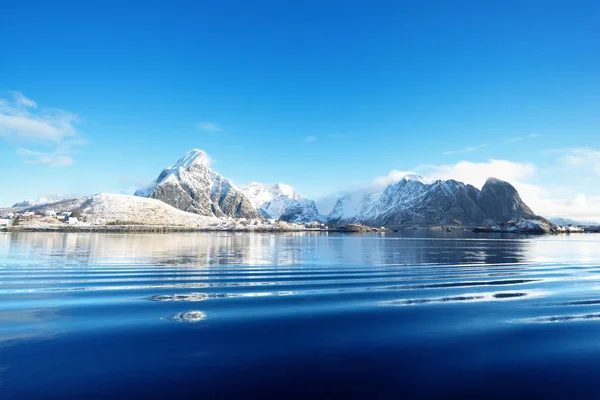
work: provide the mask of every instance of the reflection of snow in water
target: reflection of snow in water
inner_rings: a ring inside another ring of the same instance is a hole
[[[166,295],[159,295],[148,298],[149,300],[156,301],[203,301],[209,299],[229,298],[238,297],[252,297],[275,296],[286,296],[295,294],[297,292],[287,291],[281,291],[279,292],[264,292],[242,293],[221,293],[215,294],[193,293]]]
[[[178,322],[189,322],[193,323],[198,322],[206,318],[206,313],[201,311],[186,311],[188,312],[184,312],[178,313],[168,318],[171,320]]]
[[[600,314],[596,313],[597,314],[589,314],[569,315],[553,316],[549,316],[530,318],[520,319],[515,322],[536,323],[552,323],[563,322],[580,321],[584,321],[595,320],[600,319]]]
[[[158,301],[203,301],[209,298],[209,295],[204,293],[190,293],[186,294],[162,295],[153,296],[149,300]]]
[[[430,304],[466,302],[506,301],[515,300],[526,297],[528,298],[535,297],[539,297],[545,295],[545,292],[541,291],[515,292],[506,291],[501,292],[481,293],[469,294],[465,294],[457,296],[448,297],[428,298],[406,299],[380,302],[379,305],[386,306],[406,306]]]

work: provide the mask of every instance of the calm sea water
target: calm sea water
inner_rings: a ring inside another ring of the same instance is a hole
[[[0,233],[0,399],[50,398],[448,398],[600,398],[600,236],[586,235],[532,237],[431,233],[376,234],[372,235],[244,234],[217,233],[156,235]]]

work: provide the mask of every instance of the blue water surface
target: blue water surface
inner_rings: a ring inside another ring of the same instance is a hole
[[[0,399],[127,398],[386,398],[600,398],[600,234],[531,237],[437,232],[411,232],[362,235],[326,234],[222,233],[150,234],[0,233]]]

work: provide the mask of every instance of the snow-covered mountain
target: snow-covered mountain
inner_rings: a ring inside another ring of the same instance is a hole
[[[205,216],[218,217],[253,218],[259,217],[258,213],[244,193],[229,181],[209,167],[210,161],[208,155],[200,150],[192,150],[170,167],[164,169],[153,183],[149,187],[135,191],[135,196],[152,198],[160,200],[178,209]]]
[[[361,223],[369,225],[434,224],[473,225],[498,223],[521,218],[537,218],[532,210],[522,201],[517,192],[509,183],[492,178],[488,179],[481,191],[473,186],[453,180],[439,180],[427,185],[419,175],[408,175],[396,183],[389,185],[381,193],[363,194],[350,194],[339,199],[327,218],[328,222],[337,224],[348,223]]]
[[[278,183],[270,186],[263,184],[254,182],[242,187],[243,192],[250,200],[252,204],[263,217],[270,218],[290,222],[309,222],[319,220],[319,214],[314,201],[305,198],[301,195],[297,193],[293,187],[282,183]]]
[[[20,202],[19,202],[12,205],[13,208],[28,207],[34,206],[40,204],[37,200],[25,200]],[[45,204],[46,203],[41,203],[41,204]]]
[[[45,197],[41,197],[36,200],[26,200],[16,203],[11,206],[14,208],[27,207],[31,207],[33,206],[46,204],[59,201],[63,199],[64,199],[64,197],[58,196],[54,196],[49,198]]]
[[[594,221],[582,221],[574,220],[569,218],[555,217],[556,218],[552,218],[548,219],[554,224],[561,226],[582,226],[599,225],[599,223]]]

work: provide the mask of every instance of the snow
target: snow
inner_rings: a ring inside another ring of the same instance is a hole
[[[155,181],[145,188],[137,190],[133,195],[141,197],[155,197],[155,194],[160,192],[160,188],[169,187],[171,193],[189,193],[193,203],[186,206],[187,211],[209,216],[223,216],[221,201],[231,194],[235,197],[241,191],[231,181],[209,168],[210,162],[209,156],[203,151],[195,149],[189,152],[173,165],[164,169]],[[168,201],[162,198],[170,204],[178,205]],[[178,199],[173,197],[172,202]]]
[[[15,204],[12,206],[13,208],[26,207],[30,207],[34,206],[47,204],[49,203],[58,201],[63,199],[65,197],[59,196],[53,196],[49,198],[45,197],[41,197],[36,200],[25,200]]]
[[[90,198],[82,204],[81,209],[82,214],[88,216],[88,222],[95,224],[104,224],[117,221],[148,225],[177,226],[187,226],[192,227],[203,226],[207,226],[213,223],[221,222],[219,218],[207,217],[179,210],[159,200],[148,198],[119,194],[101,193]]]
[[[147,197],[156,189],[156,187],[166,182],[171,182],[175,183],[185,175],[185,171],[190,169],[193,166],[198,166],[203,170],[209,170],[210,160],[209,156],[203,150],[195,149],[190,151],[173,165],[164,169],[161,173],[158,178],[145,188],[136,191],[134,196]]]
[[[517,221],[512,221],[502,226],[495,226],[491,229],[498,232],[521,233],[549,233],[553,231],[548,223],[541,220],[536,220],[525,219]],[[557,232],[565,232],[561,229],[556,229]]]
[[[257,209],[264,217],[278,220],[287,215],[292,215],[291,222],[306,222],[318,219],[319,217],[314,201],[306,199],[301,195],[290,185],[279,183],[270,186],[257,182],[253,182],[241,188],[243,192],[249,199],[253,207]]]
[[[203,165],[208,167],[210,163],[210,159],[208,155],[204,151],[197,149],[193,149],[195,150],[190,151],[174,165],[169,168],[173,170],[177,170],[181,168],[186,169],[190,167],[195,164],[198,165]]]
[[[425,183],[424,178],[424,177],[418,174],[408,174],[402,178],[402,180],[407,181],[415,181],[423,183]]]
[[[338,200],[327,218],[330,222],[342,223],[367,222],[372,221],[378,217],[399,207],[409,208],[411,204],[419,201],[431,185],[425,185],[423,176],[416,174],[408,174],[401,178],[398,182],[389,185],[381,192],[376,192],[366,193],[363,191],[359,191],[345,195]]]

